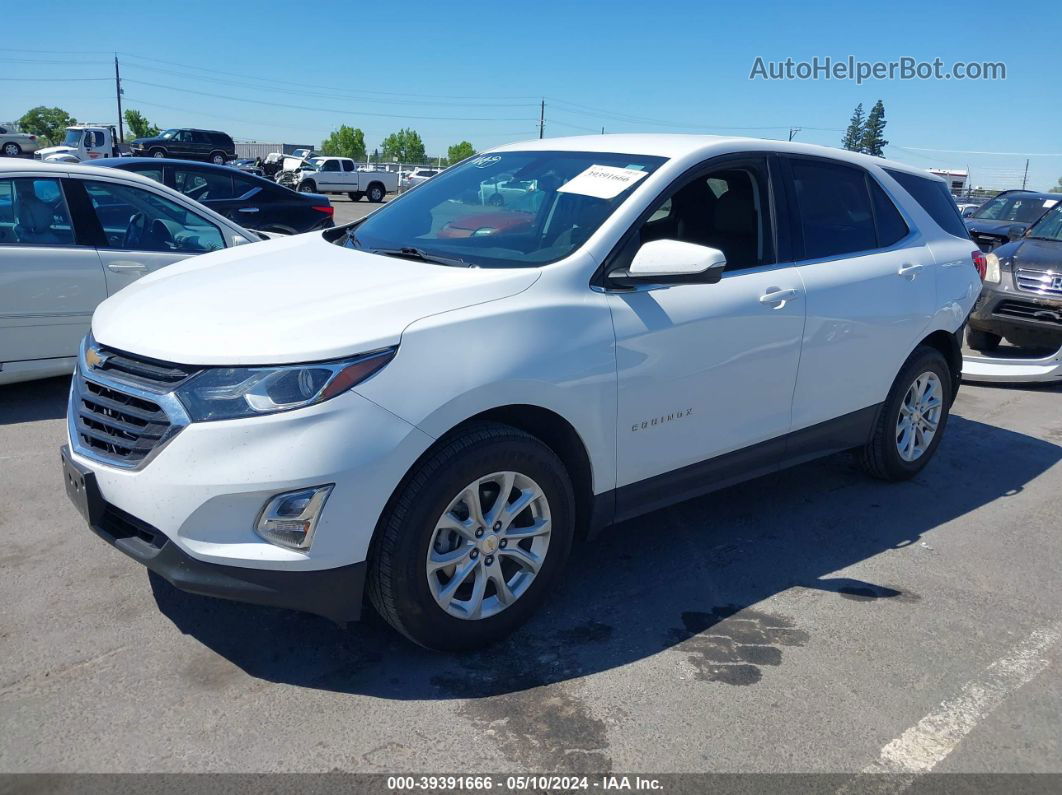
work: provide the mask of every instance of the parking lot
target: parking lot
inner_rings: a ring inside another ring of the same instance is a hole
[[[455,657],[414,648],[375,619],[343,631],[319,618],[178,593],[88,531],[64,495],[56,448],[64,441],[65,378],[0,388],[0,533],[7,543],[1,557],[0,768],[6,771],[646,771],[857,771],[892,762],[914,771],[935,758],[937,771],[1062,771],[1061,623],[1062,414],[1058,411],[1061,388],[962,388],[937,458],[917,480],[897,486],[869,480],[840,455],[615,526],[573,556],[563,587],[536,618],[499,647]]]

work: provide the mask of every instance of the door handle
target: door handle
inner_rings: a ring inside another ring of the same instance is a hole
[[[788,301],[798,299],[801,293],[795,288],[789,288],[787,289],[770,289],[758,299],[761,304],[770,305],[777,304],[781,305]]]
[[[115,261],[107,264],[107,269],[113,272],[119,273],[128,272],[138,272],[146,270],[146,265],[140,263],[129,261]]]
[[[245,213],[256,213],[260,211],[260,208],[256,207],[243,207],[238,209],[238,212]]]
[[[899,268],[898,273],[900,276],[908,279],[912,281],[925,266],[922,264],[915,264],[905,263]]]

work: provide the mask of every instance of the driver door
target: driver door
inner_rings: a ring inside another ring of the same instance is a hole
[[[97,222],[97,249],[104,268],[108,295],[112,295],[145,274],[194,255],[224,248],[227,244],[221,230],[214,224],[172,200],[140,187],[117,182],[93,179],[75,181],[82,187]]]

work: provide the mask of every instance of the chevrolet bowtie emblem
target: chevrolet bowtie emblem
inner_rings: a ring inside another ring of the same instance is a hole
[[[108,354],[102,353],[96,346],[87,348],[85,357],[87,365],[91,368],[94,369],[101,367],[109,357]]]

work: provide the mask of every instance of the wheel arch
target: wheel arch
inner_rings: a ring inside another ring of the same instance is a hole
[[[941,329],[928,334],[918,344],[934,348],[943,355],[948,364],[952,382],[952,392],[953,399],[959,388],[961,379],[963,359],[958,333],[952,333]]]

